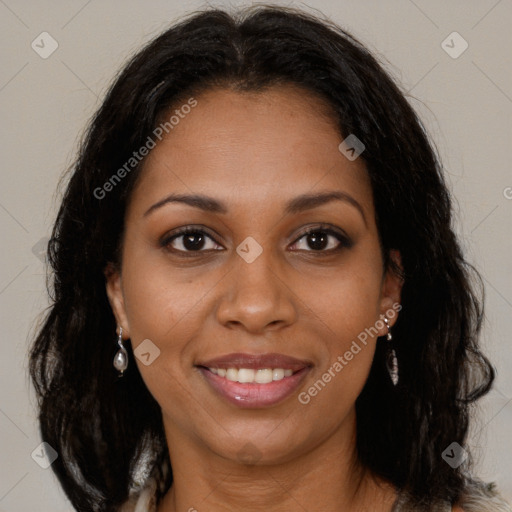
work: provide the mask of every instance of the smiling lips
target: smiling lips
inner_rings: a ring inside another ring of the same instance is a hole
[[[260,408],[274,405],[288,397],[300,384],[312,365],[309,361],[301,360],[280,354],[271,353],[259,355],[236,353],[209,360],[196,365],[212,388],[231,403],[243,408]]]

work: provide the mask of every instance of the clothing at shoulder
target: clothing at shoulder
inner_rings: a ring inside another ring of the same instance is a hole
[[[475,479],[466,485],[466,489],[458,503],[463,512],[512,512],[512,508],[510,504],[505,501],[498,492],[494,483],[485,483],[480,480]]]
[[[497,491],[494,483],[487,484],[478,479],[473,479],[466,483],[466,487],[457,504],[453,506],[447,502],[441,502],[436,505],[436,512],[512,512],[512,508],[500,495]],[[422,512],[423,509],[412,505],[412,500],[408,498],[407,494],[401,494],[392,512]]]
[[[497,491],[494,483],[488,484],[476,479],[467,484],[466,488],[457,505],[452,508],[450,504],[446,504],[442,505],[438,512],[512,512],[512,507],[501,497]],[[142,490],[133,494],[127,502],[121,507],[120,512],[156,512],[156,490],[157,486],[154,478],[149,478],[146,484]],[[412,508],[407,503],[407,499],[402,497],[393,508],[393,512],[419,512],[417,508]]]
[[[156,480],[151,476],[141,491],[133,493],[128,501],[124,503],[119,512],[156,512],[156,491],[157,487]]]

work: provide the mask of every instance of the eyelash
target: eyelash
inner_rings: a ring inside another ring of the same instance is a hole
[[[319,225],[307,229],[292,243],[294,245],[303,238],[313,233],[323,233],[334,237],[339,241],[339,245],[335,249],[321,250],[306,250],[306,252],[311,252],[318,256],[327,256],[352,247],[353,243],[347,236],[325,225]],[[166,248],[170,252],[176,253],[184,257],[194,257],[199,254],[206,251],[202,249],[196,251],[173,249],[169,247],[172,242],[181,236],[189,234],[198,234],[205,235],[217,244],[213,236],[203,229],[190,226],[187,226],[172,234],[163,238],[160,243],[162,247]],[[219,249],[212,249],[216,251]]]

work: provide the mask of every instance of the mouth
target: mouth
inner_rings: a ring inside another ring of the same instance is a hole
[[[196,365],[211,389],[230,403],[242,408],[261,408],[273,406],[283,401],[293,393],[300,385],[312,366],[311,362],[290,357],[279,354],[264,354],[260,355],[242,354],[232,354],[204,362]]]

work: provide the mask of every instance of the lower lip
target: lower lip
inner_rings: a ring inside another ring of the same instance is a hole
[[[242,408],[262,408],[272,406],[282,401],[291,395],[299,386],[309,370],[307,366],[292,375],[277,381],[273,381],[267,384],[249,383],[241,383],[228,380],[213,373],[206,368],[202,367],[198,367],[212,388],[231,403]]]

